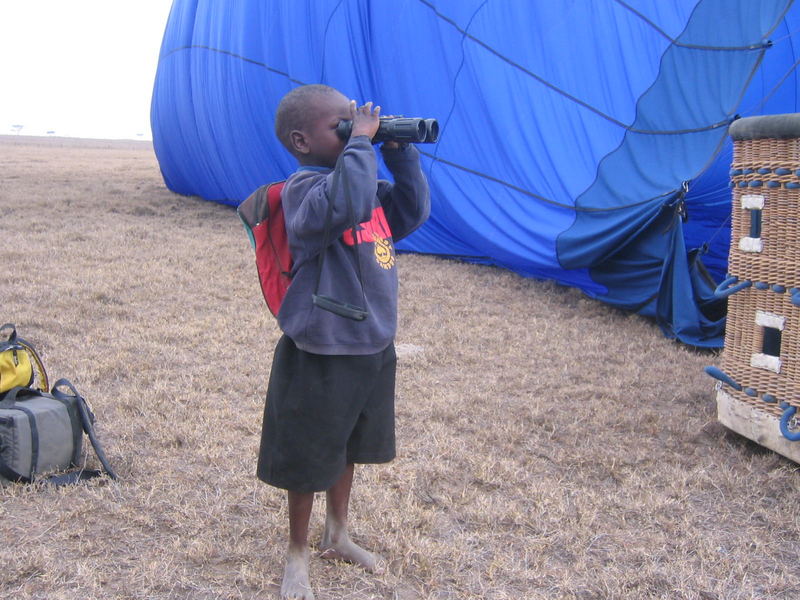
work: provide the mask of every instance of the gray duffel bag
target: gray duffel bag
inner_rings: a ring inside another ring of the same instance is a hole
[[[77,467],[81,456],[83,433],[86,432],[106,472],[112,479],[116,479],[94,434],[93,424],[94,418],[86,403],[68,380],[61,379],[53,386],[51,394],[30,388],[14,388],[5,393],[0,403],[0,479],[28,483],[33,482],[40,475],[69,470]],[[46,480],[59,484],[72,482],[99,475],[100,471],[79,468],[70,472],[47,477]],[[63,392],[60,387],[67,387],[72,393]]]

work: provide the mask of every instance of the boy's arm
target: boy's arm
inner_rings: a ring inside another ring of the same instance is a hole
[[[381,148],[385,164],[394,177],[394,185],[384,181],[378,183],[378,193],[391,230],[394,241],[398,241],[412,233],[427,220],[430,213],[430,197],[428,184],[419,164],[419,151],[412,145],[401,147],[394,147],[385,143]]]
[[[338,239],[354,222],[359,223],[370,219],[373,200],[377,191],[377,162],[370,139],[366,136],[357,136],[350,139],[341,156],[341,167],[347,171],[346,177],[339,173],[339,183],[335,184],[336,170],[322,174],[313,170],[302,170],[288,180],[282,196],[287,229],[303,248],[304,254],[313,255],[319,253],[328,210],[329,202],[333,202],[330,229],[330,240]],[[345,184],[352,207],[352,217],[349,213],[345,194]],[[301,260],[302,256],[296,256],[295,261]]]
[[[346,229],[371,218],[372,205],[377,191],[377,163],[371,141],[378,129],[380,121],[380,107],[368,102],[357,108],[355,100],[351,100],[349,105],[352,124],[351,136],[337,163],[338,167],[323,177],[317,172],[302,172],[288,182],[284,189],[283,199],[287,230],[296,240],[301,248],[293,248],[296,263],[302,259],[303,251],[312,255],[317,254],[321,247],[322,237],[328,218],[329,206],[332,206],[329,229],[330,240],[338,239]]]

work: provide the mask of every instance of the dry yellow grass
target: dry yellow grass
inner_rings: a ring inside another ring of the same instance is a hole
[[[399,457],[392,464],[358,469],[352,508],[354,538],[390,558],[390,571],[375,578],[347,565],[312,559],[312,578],[319,599],[697,598],[706,599],[799,598],[800,520],[796,508],[800,491],[797,466],[717,425],[712,382],[701,370],[718,359],[668,340],[647,320],[611,309],[573,290],[495,269],[422,256],[402,255],[397,410]],[[259,294],[251,250],[233,209],[166,191],[149,143],[0,137],[0,213],[3,235],[2,321],[16,321],[22,335],[39,346],[52,378],[69,377],[94,407],[100,437],[121,481],[97,480],[76,487],[9,486],[0,490],[0,599],[223,599],[276,597],[287,527],[285,495],[256,481],[254,470],[268,370],[278,331]],[[323,502],[316,503],[313,534],[321,532]]]

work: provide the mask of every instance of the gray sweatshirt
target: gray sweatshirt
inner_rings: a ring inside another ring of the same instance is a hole
[[[371,354],[384,350],[395,337],[397,324],[397,272],[394,243],[416,230],[429,217],[430,201],[428,185],[419,165],[419,153],[415,147],[382,150],[384,161],[396,181],[377,180],[377,163],[374,149],[368,136],[358,136],[348,141],[339,164],[347,173],[340,173],[336,198],[331,198],[334,170],[315,167],[302,167],[288,178],[281,195],[291,253],[293,258],[292,281],[278,315],[279,327],[302,350],[318,354]],[[323,234],[330,201],[334,202],[328,243],[318,294],[367,309],[368,316],[362,321],[351,320],[314,306],[312,300],[318,278],[318,259],[323,243]],[[349,216],[345,193],[346,186],[353,212]],[[355,235],[351,229],[353,222],[357,223]],[[363,285],[359,283],[359,263]]]

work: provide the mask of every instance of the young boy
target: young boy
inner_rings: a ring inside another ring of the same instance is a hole
[[[380,108],[369,102],[360,107],[329,86],[309,85],[293,89],[280,101],[275,122],[277,136],[300,165],[283,186],[282,202],[293,261],[292,280],[277,318],[284,334],[276,346],[267,394],[257,474],[266,483],[288,490],[289,542],[281,592],[283,598],[313,600],[308,573],[308,529],[315,491],[326,491],[326,522],[320,547],[321,557],[349,561],[374,572],[381,558],[351,542],[347,529],[348,508],[355,463],[383,463],[395,457],[394,396],[396,358],[393,344],[397,320],[397,275],[393,242],[411,233],[427,219],[430,209],[428,186],[419,164],[417,148],[387,141],[381,148],[385,164],[394,176],[395,184],[377,179],[377,162],[371,139],[378,130]],[[368,315],[362,320],[349,319],[313,304],[314,293],[364,309]],[[353,120],[349,141],[340,139],[335,129],[341,120]],[[327,220],[330,243],[323,248]],[[319,253],[325,256],[320,272]]]

